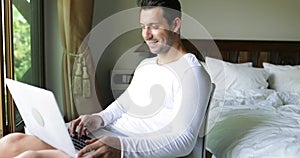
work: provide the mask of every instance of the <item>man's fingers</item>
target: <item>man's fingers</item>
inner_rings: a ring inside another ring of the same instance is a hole
[[[104,157],[102,158],[109,157],[106,155],[109,155],[109,147],[107,146],[102,146],[99,148],[94,152],[88,155],[87,158],[95,158],[102,157],[100,158]]]
[[[87,136],[89,136],[90,132],[88,129],[86,130],[85,130],[84,134]]]
[[[82,118],[78,118],[70,122],[68,127],[69,131],[72,135],[73,137],[76,132],[76,128],[79,123],[80,123],[81,119]]]
[[[85,127],[83,122],[81,121],[78,125],[78,132],[77,130],[78,134],[78,137],[81,138],[81,137],[84,132],[84,130],[87,130],[86,127]]]
[[[97,141],[98,140],[100,139],[96,138],[92,138],[94,139],[87,140],[84,142],[88,145],[91,144]]]
[[[86,158],[94,158],[99,157],[103,158],[120,157],[121,155],[120,145],[112,147],[104,142],[111,141],[115,142],[113,144],[117,144],[116,142],[119,142],[119,139],[115,137],[103,136],[104,137],[97,138],[91,139],[93,140],[86,141],[87,146],[86,146],[81,150],[77,153],[77,157],[79,157],[83,156]]]
[[[88,145],[87,145],[77,153],[78,158],[79,157],[85,154],[86,153],[96,150],[97,150],[103,146],[104,145],[101,141],[97,141],[97,139],[93,140],[95,139],[89,141],[94,141],[94,142]],[[89,154],[88,157],[90,156]]]
[[[84,135],[89,135],[91,131],[95,130],[95,129],[99,128],[100,124],[102,123],[101,118],[100,116],[88,115],[81,115],[81,116],[74,120],[69,123],[69,125],[68,129],[72,136],[73,136],[77,133],[76,132],[78,133],[78,137],[81,138],[83,134]],[[98,119],[100,120],[97,120]]]

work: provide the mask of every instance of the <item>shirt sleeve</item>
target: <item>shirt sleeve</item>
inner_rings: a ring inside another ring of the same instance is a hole
[[[97,115],[100,116],[103,120],[103,126],[106,126],[110,124],[120,118],[124,112],[124,109],[121,104],[120,105],[116,99],[114,102],[109,105],[106,109],[98,113],[97,113],[93,115]]]
[[[128,88],[113,102],[104,110],[98,113],[93,114],[102,117],[104,123],[103,126],[106,126],[112,123],[121,117],[123,113],[124,113],[128,110],[126,110],[128,107],[132,102],[129,101],[132,101],[127,99],[131,97],[128,96],[128,90],[131,86],[131,84],[129,84]],[[143,60],[138,66],[138,67],[143,63],[147,60]],[[132,83],[134,79],[135,81],[135,76],[134,78],[133,76]]]
[[[100,112],[95,114],[101,116],[104,122],[104,125],[102,126],[106,126],[110,124],[111,124],[117,120],[121,117],[123,116],[121,115],[127,112],[129,107],[133,104],[133,101],[129,98],[132,98],[129,96],[128,89],[130,89],[131,85],[131,83],[126,90],[112,103],[104,110]]]
[[[157,132],[147,135],[132,137],[119,137],[122,145],[122,150],[124,157],[128,158],[145,157],[157,158],[166,157],[178,157],[188,155],[192,150],[195,144],[198,137],[199,130],[205,114],[205,110],[207,106],[211,86],[211,82],[209,77],[206,71],[200,66],[194,66],[184,72],[181,82],[182,88],[181,92],[176,93],[174,97],[175,103],[178,99],[180,103],[180,108],[178,113],[172,122],[170,127],[172,128],[169,133]]]

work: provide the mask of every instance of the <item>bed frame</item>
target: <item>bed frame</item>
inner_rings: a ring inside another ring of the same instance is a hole
[[[249,62],[253,62],[253,66],[258,67],[262,67],[262,63],[265,62],[282,65],[300,65],[300,41],[261,41],[239,40],[208,40],[188,39],[190,40],[182,39],[183,42],[186,49],[191,52],[195,52],[195,55],[201,60],[203,60],[203,55],[218,58],[227,61],[235,63]]]

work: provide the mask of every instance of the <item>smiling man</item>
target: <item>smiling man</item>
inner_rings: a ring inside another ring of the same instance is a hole
[[[140,21],[142,29],[142,35],[149,48],[151,52],[158,55],[158,62],[161,64],[165,64],[174,61],[178,59],[183,55],[187,53],[184,49],[181,42],[179,33],[181,25],[181,7],[179,2],[171,0],[172,1],[140,1],[139,4],[141,8],[140,17]]]
[[[83,115],[69,123],[69,133],[74,134],[77,128],[79,136],[87,134],[101,128],[106,128],[118,136],[102,136],[86,142],[87,144],[83,149],[78,152],[77,156],[80,157],[88,152],[93,151],[86,157],[95,157],[114,158],[123,157],[134,158],[147,157],[152,158],[179,157],[188,155],[193,149],[197,140],[200,126],[203,121],[206,106],[208,102],[211,82],[207,73],[199,63],[196,57],[191,53],[186,52],[181,42],[180,36],[181,20],[181,6],[178,0],[138,0],[138,5],[140,8],[140,22],[142,30],[142,35],[151,52],[158,56],[143,60],[136,69],[132,81],[127,90],[104,110],[99,113],[91,115]],[[23,134],[11,134],[0,140],[0,149],[1,157],[13,157],[17,155],[20,157],[70,157],[62,152],[54,149],[49,145],[35,137]]]

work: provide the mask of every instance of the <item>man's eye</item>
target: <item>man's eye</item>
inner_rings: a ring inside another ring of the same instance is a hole
[[[154,29],[159,29],[159,26],[157,25],[152,25],[151,28]]]
[[[149,26],[141,26],[141,29],[144,30],[148,28],[149,29],[159,29],[161,27],[158,25],[151,25]]]

